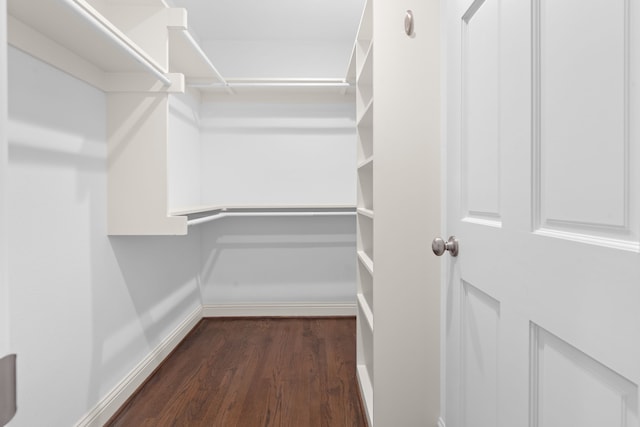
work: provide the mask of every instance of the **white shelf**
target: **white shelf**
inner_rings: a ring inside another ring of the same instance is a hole
[[[355,83],[357,78],[356,63],[356,51],[357,43],[354,44],[347,69],[345,76],[345,81],[351,84]]]
[[[193,215],[225,210],[226,211],[240,211],[244,210],[261,211],[302,211],[306,210],[315,211],[320,211],[325,210],[330,211],[343,211],[348,212],[357,210],[354,205],[207,205],[203,206],[186,207],[178,210],[173,210],[168,214],[172,216],[184,216]]]
[[[372,85],[372,74],[373,48],[373,44],[370,44],[367,49],[364,53],[362,64],[358,68],[357,77],[359,84],[362,84],[370,86]]]
[[[357,169],[360,170],[370,167],[373,165],[374,160],[373,156],[371,156],[366,159],[365,159],[358,164]]]
[[[187,210],[171,212],[171,214],[178,218],[187,216],[187,226],[193,226],[228,217],[279,217],[294,216],[298,217],[309,216],[348,216],[355,215],[356,211],[355,207],[334,206],[330,207],[324,206],[312,206],[308,205],[304,206],[299,205],[295,206],[290,205],[288,206],[254,206],[232,207],[228,206],[202,207]]]
[[[374,327],[374,321],[373,312],[371,308],[368,303],[368,302],[363,294],[359,293],[357,296],[357,300],[360,307],[367,321],[367,324],[372,334],[373,333]]]
[[[366,42],[367,45],[371,42],[373,35],[373,0],[367,0],[361,18],[357,34],[358,34],[357,38],[358,42]]]
[[[373,122],[373,98],[368,101],[368,102],[364,107],[361,112],[360,111],[358,115],[357,124],[358,128],[365,127],[371,127]]]
[[[367,366],[362,364],[358,364],[357,369],[358,379],[363,400],[364,400],[365,411],[367,415],[368,421],[368,426],[373,426],[373,385],[368,373]]]
[[[185,21],[183,26],[179,26],[169,27],[169,71],[174,72],[184,73],[187,83],[226,84],[225,80],[215,67],[187,29],[185,13]]]
[[[9,43],[16,47],[68,72],[65,68],[73,66],[77,71],[78,77],[102,89],[107,85],[100,73],[142,73],[155,78],[165,86],[171,86],[171,80],[165,74],[169,71],[163,67],[126,35],[84,0],[9,0],[7,8],[9,16]],[[79,57],[82,61],[74,60],[75,64],[64,65],[64,60],[69,60],[72,55]]]
[[[359,261],[362,263],[372,276],[373,275],[374,269],[374,264],[372,259],[363,251],[359,251],[357,252]]]
[[[362,208],[357,208],[357,213],[360,215],[370,218],[370,219],[374,219],[374,211],[370,209]]]

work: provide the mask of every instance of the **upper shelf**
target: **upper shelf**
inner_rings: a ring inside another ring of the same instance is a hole
[[[138,72],[153,69],[162,74],[167,72],[131,40],[89,4],[82,0],[8,0],[8,14],[37,31],[51,40],[65,47],[106,72]]]
[[[161,1],[142,1],[129,3],[76,0],[9,0],[7,9],[9,16],[9,43],[26,52],[105,91],[184,91],[184,79],[210,82],[225,82],[188,31],[186,9],[169,8]],[[98,10],[93,4],[102,6],[102,10]]]
[[[8,0],[9,26],[9,43],[27,52],[104,90],[108,89],[109,83],[107,73],[141,73],[151,77],[163,87],[170,86],[172,82],[161,65],[88,3],[82,0]]]
[[[171,8],[162,0],[134,0],[125,2],[108,0],[8,0],[8,40],[11,45],[106,92],[183,92],[186,85],[214,93],[221,91],[232,94],[263,92],[325,94],[354,95],[355,49],[352,55],[352,62],[345,78],[291,79],[224,79],[188,30],[187,9]]]
[[[193,37],[188,30],[187,21],[187,14],[185,9],[173,9],[180,14],[182,22],[179,25],[169,26],[169,71],[184,74],[188,83],[195,84],[226,84],[225,80]]]

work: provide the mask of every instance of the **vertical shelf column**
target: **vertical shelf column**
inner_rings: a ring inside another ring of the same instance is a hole
[[[374,372],[373,368],[374,308],[373,282],[374,278],[374,250],[373,243],[374,221],[373,179],[374,161],[373,118],[373,0],[368,0],[364,9],[354,49],[356,60],[356,98],[358,149],[357,178],[358,193],[357,216],[357,247],[358,259],[357,276],[358,280],[357,291],[357,337],[357,373],[369,425],[373,425],[373,390]]]

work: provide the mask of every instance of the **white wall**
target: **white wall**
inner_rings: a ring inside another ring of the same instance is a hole
[[[330,102],[306,103],[299,100],[277,101],[264,99],[259,102],[248,100],[242,102],[206,101],[201,108],[202,154],[202,200],[207,204],[237,205],[258,204],[337,205],[356,205],[356,175],[355,108],[353,102]]]
[[[229,218],[202,225],[202,265],[201,284],[203,303],[207,305],[252,305],[300,302],[307,303],[355,303],[355,274],[356,268],[355,217],[301,217],[295,218],[270,217],[266,218]]]
[[[7,245],[6,218],[6,187],[7,147],[6,143],[7,101],[7,82],[6,33],[6,0],[0,0],[0,357],[2,357],[10,351],[9,322],[9,292],[7,280]]]
[[[202,195],[204,203],[227,205],[356,205],[356,152],[354,103],[340,96],[321,101],[312,97],[276,97],[263,94],[259,97],[205,98],[201,108],[202,150]],[[204,305],[244,305],[293,302],[317,303],[321,302],[350,303],[355,302],[355,217],[321,217],[297,218],[228,218],[202,226],[202,295]]]
[[[11,426],[72,426],[201,304],[197,284],[200,242],[197,232],[187,237],[106,237],[106,99],[104,94],[14,49],[9,49],[9,190],[8,194],[10,307],[12,347],[18,354],[18,412]]]
[[[343,42],[339,41],[283,40],[208,40],[202,42],[202,47],[225,78],[345,78],[353,44],[353,39]]]

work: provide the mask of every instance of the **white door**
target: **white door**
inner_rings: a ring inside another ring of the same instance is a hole
[[[640,380],[640,156],[640,28],[640,0],[453,0],[443,2],[447,50],[446,95],[447,187],[447,233],[458,236],[461,254],[455,259],[446,253],[446,397],[445,422],[447,427],[611,427],[640,425],[638,391]]]

